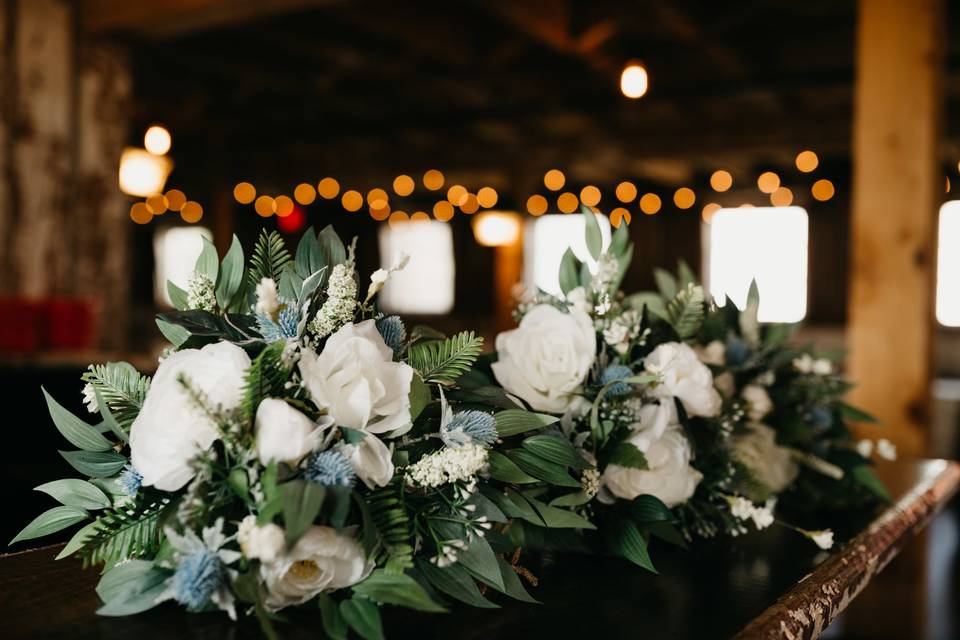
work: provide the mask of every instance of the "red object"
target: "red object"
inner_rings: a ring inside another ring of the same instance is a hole
[[[96,335],[94,316],[94,306],[89,299],[56,298],[33,300],[14,298],[0,298],[0,351],[27,353],[42,350],[85,350],[93,347]]]
[[[284,217],[277,216],[277,224],[279,229],[285,233],[294,233],[301,230],[305,227],[306,219],[305,213],[301,207],[295,205],[291,213]]]

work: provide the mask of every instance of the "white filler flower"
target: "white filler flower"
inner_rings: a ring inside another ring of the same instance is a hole
[[[172,354],[159,365],[142,408],[132,425],[130,435],[131,463],[142,476],[142,484],[166,491],[176,491],[188,483],[195,473],[191,463],[196,456],[209,448],[218,436],[215,424],[190,398],[178,378],[183,375],[197,392],[201,393],[210,405],[228,411],[237,407],[241,400],[245,374],[251,362],[244,350],[229,342],[219,342],[199,349],[188,349]]]
[[[281,527],[273,523],[268,523],[264,525],[258,525],[256,516],[248,514],[238,525],[237,540],[245,557],[252,560],[256,559],[265,562],[275,562],[285,550],[285,534]]]
[[[733,457],[747,468],[752,477],[773,493],[780,493],[793,483],[800,471],[789,450],[776,444],[776,432],[768,426],[758,423],[748,425],[748,432],[733,438],[732,449]]]
[[[309,350],[302,351],[299,367],[308,391],[319,408],[326,411],[337,425],[377,434],[392,432],[392,435],[400,435],[411,427],[409,392],[414,370],[407,364],[393,362],[393,351],[384,341],[373,319],[358,323],[345,325],[328,338],[323,350],[319,355]]]
[[[641,495],[648,494],[657,497],[670,508],[684,503],[692,497],[698,484],[702,478],[702,474],[690,465],[691,451],[690,445],[679,426],[674,425],[667,429],[660,438],[650,443],[645,453],[649,469],[644,470],[625,467],[612,464],[606,466],[601,481],[604,487],[615,496],[627,500],[632,500]],[[643,433],[639,433],[626,440],[635,446],[644,442],[635,442]]]
[[[678,398],[689,415],[708,417],[716,416],[720,411],[722,400],[714,386],[712,374],[707,366],[702,363],[693,349],[685,343],[669,342],[660,345],[644,358],[644,367],[647,372],[658,375],[658,381],[649,392],[655,397],[672,396]]]
[[[516,329],[500,333],[495,340],[499,360],[491,366],[498,382],[509,392],[528,402],[536,410],[562,414],[570,406],[592,365],[596,354],[596,334],[589,315],[573,307],[566,313],[546,304],[541,304],[532,308],[524,317]]]

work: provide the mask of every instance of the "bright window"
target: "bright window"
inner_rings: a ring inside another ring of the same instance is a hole
[[[584,218],[581,214],[543,215],[527,222],[524,251],[525,281],[528,288],[536,287],[550,294],[561,295],[559,283],[559,268],[563,255],[570,247],[579,260],[587,262],[593,272],[597,263],[589,256],[584,237]],[[609,221],[605,216],[597,214],[597,218],[601,230],[604,248],[608,247],[611,239],[611,229]]]
[[[711,219],[707,235],[709,242],[705,245],[706,285],[718,304],[724,304],[728,296],[742,309],[745,304],[751,281],[756,279],[760,295],[758,319],[763,322],[794,322],[802,320],[806,315],[808,255],[808,217],[804,208],[793,206],[719,209]]]
[[[394,226],[382,225],[379,230],[379,243],[381,262],[387,268],[401,252],[410,256],[406,268],[393,274],[380,294],[380,304],[384,311],[417,314],[444,314],[451,311],[454,304],[455,282],[455,264],[452,233],[449,224],[438,221],[413,221]],[[365,292],[366,283],[363,283],[361,295]]]
[[[960,326],[960,201],[950,201],[942,205],[939,216],[939,233],[936,300],[936,317],[940,324],[947,326]]]
[[[181,288],[185,290],[203,246],[203,238],[213,239],[210,229],[194,225],[189,226],[177,226],[157,229],[154,235],[154,248],[155,270],[154,297],[159,305],[171,306],[166,284],[168,279]]]

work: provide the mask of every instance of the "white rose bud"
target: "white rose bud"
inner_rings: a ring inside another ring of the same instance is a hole
[[[644,470],[624,467],[613,464],[607,465],[600,480],[606,489],[615,496],[627,500],[632,500],[641,495],[648,494],[657,497],[670,508],[684,503],[692,497],[698,484],[702,478],[702,474],[690,465],[691,451],[690,445],[680,427],[675,425],[666,430],[660,438],[647,445],[646,454],[648,469]],[[639,438],[640,432],[626,441],[639,447],[646,444]]]
[[[652,396],[660,398],[670,396],[678,398],[688,414],[692,416],[712,417],[718,415],[723,401],[714,385],[713,377],[708,367],[701,362],[692,348],[684,343],[671,342],[658,345],[644,360],[645,371],[658,375],[658,382],[651,390]]]
[[[257,559],[263,562],[273,562],[278,559],[285,549],[285,537],[283,529],[274,523],[269,523],[261,526],[256,524],[256,516],[248,515],[238,525],[237,540],[245,557],[249,559]]]
[[[368,488],[382,487],[388,484],[394,475],[394,468],[391,451],[378,437],[368,434],[362,441],[356,444],[345,444],[340,447],[341,451],[351,464],[355,472]]]
[[[283,400],[271,398],[266,398],[260,404],[256,412],[255,426],[256,451],[262,464],[267,465],[272,461],[295,465],[304,457],[316,449],[319,444],[323,430],[333,425],[333,421],[324,416],[325,420],[319,425]]]

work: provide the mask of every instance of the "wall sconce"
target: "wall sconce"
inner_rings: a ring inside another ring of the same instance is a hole
[[[122,153],[119,169],[119,187],[126,194],[139,197],[147,197],[162,192],[168,176],[172,169],[173,163],[168,157],[154,155],[143,149],[128,147]]]

